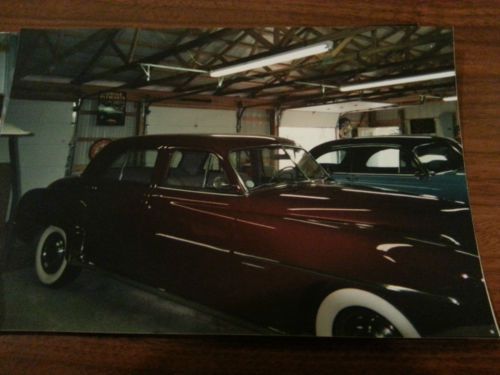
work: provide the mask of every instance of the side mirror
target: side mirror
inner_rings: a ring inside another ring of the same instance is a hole
[[[428,178],[430,174],[426,171],[422,170],[418,170],[415,174],[416,177],[422,180],[423,179]]]

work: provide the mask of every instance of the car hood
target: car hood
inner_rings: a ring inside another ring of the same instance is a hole
[[[277,213],[286,217],[323,222],[331,222],[383,229],[416,236],[420,239],[462,248],[466,251],[475,254],[477,253],[469,206],[450,201],[440,200],[431,196],[422,196],[403,193],[389,192],[380,189],[336,184],[331,182],[314,183],[310,182],[291,185],[281,185],[271,188],[264,188],[251,193],[252,201],[251,210],[272,215]]]

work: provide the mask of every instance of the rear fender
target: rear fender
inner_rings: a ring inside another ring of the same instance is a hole
[[[386,300],[374,294],[364,290],[353,288],[344,288],[336,291],[330,294],[322,301],[317,312],[316,321],[316,334],[319,336],[331,336],[334,322],[337,315],[346,308],[358,306],[366,308],[376,312],[390,321],[404,337],[419,338],[419,334],[413,325],[403,313]]]

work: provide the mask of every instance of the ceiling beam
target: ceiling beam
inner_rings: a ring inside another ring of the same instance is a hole
[[[130,63],[133,61],[135,53],[137,46],[140,29],[139,28],[135,28],[132,40],[128,54],[127,58],[127,62]]]
[[[254,29],[247,29],[247,34],[251,36],[255,41],[261,44],[264,48],[271,49],[275,47],[275,46],[272,42],[268,41],[265,37],[260,34]]]
[[[153,79],[148,82],[145,78],[144,74],[141,72],[138,78],[121,86],[104,90],[99,90],[91,95],[97,95],[103,92],[118,91],[129,89],[139,88],[144,86],[168,84],[173,82],[180,81],[184,83],[179,88],[186,85],[200,75],[197,73],[188,73],[174,74],[170,76],[157,79]],[[235,40],[231,41],[225,41],[229,44],[223,48],[219,53],[211,56],[211,60],[207,62],[207,66],[210,67],[212,63],[220,59],[219,55],[223,55],[236,46],[238,42],[247,36],[246,31],[242,30]]]
[[[72,83],[76,81],[87,74],[94,66],[99,60],[108,46],[110,46],[112,42],[114,37],[118,34],[119,30],[108,30],[108,35],[104,41],[98,49],[94,54],[88,61],[78,75],[72,81]]]
[[[314,96],[307,95],[307,97],[302,99],[293,98],[280,100],[281,107],[289,109],[312,105],[325,104],[333,100],[336,103],[357,100],[364,100],[381,101],[407,94],[417,94],[421,93],[430,95],[433,90],[448,92],[454,91],[455,87],[454,80],[451,84],[442,83],[423,86],[400,88],[387,88],[383,92],[367,93],[362,94],[356,93],[337,93],[325,96],[321,94]]]
[[[389,69],[392,71],[399,69],[405,71],[414,67],[417,65],[423,65],[434,59],[437,61],[453,61],[453,53],[444,54],[438,58],[432,57],[418,58],[413,60],[394,63],[389,63],[382,65],[377,63],[365,66],[359,69],[355,69],[343,72],[325,74],[309,77],[302,77],[284,82],[282,82],[271,84],[265,84],[257,87],[228,90],[224,94],[251,93],[256,93],[268,89],[273,89],[278,87],[295,85],[294,84],[299,81],[317,82],[338,84],[344,79],[356,76],[363,73],[375,71],[386,71]]]
[[[64,50],[59,54],[57,58],[49,60],[44,64],[33,66],[30,70],[20,71],[18,78],[21,78],[28,75],[35,73],[43,73],[48,72],[51,66],[56,66],[59,64],[63,63],[66,59],[79,52],[86,49],[88,46],[100,41],[107,37],[110,29],[101,29],[91,34],[81,41],[70,47]],[[29,34],[25,31],[21,31],[21,45],[23,42],[23,35],[29,35],[31,36],[38,33],[38,31],[34,31],[28,30]]]
[[[322,64],[334,64],[330,70],[331,71],[337,66],[348,61],[352,61],[362,56],[371,56],[382,52],[393,51],[409,48],[419,45],[428,44],[432,42],[445,42],[452,43],[452,35],[451,34],[445,34],[438,36],[427,37],[412,41],[409,41],[401,45],[391,45],[368,48],[362,51],[344,53],[340,55],[328,56],[319,63]],[[302,64],[299,66],[290,66],[286,68],[278,69],[273,71],[273,74],[280,74],[295,70],[307,68],[319,64],[315,61],[307,64]],[[226,80],[226,88],[233,83],[241,82],[241,79],[236,78],[232,81],[230,80]],[[345,38],[358,35],[358,34],[350,29],[351,33],[345,33]],[[265,73],[261,74],[258,74],[254,76],[259,78],[268,76],[270,74]],[[357,32],[360,33],[368,31],[367,29],[358,29]],[[337,32],[337,35],[341,35],[341,32]],[[304,80],[309,78],[301,78]]]
[[[207,32],[195,39],[178,45],[175,45],[165,50],[127,64],[122,65],[118,67],[110,69],[104,72],[99,73],[82,77],[74,82],[76,84],[82,84],[97,79],[105,79],[122,72],[138,68],[141,63],[157,63],[164,59],[175,55],[204,45],[232,33],[238,30],[230,29],[221,29],[211,33]]]
[[[121,59],[123,63],[128,63],[128,59],[127,57],[121,49],[115,42],[113,39],[112,39],[110,44],[112,49],[116,52],[117,56]]]

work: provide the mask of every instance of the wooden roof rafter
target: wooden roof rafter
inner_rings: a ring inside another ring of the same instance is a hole
[[[226,35],[230,33],[234,33],[234,29],[220,29],[213,32],[206,32],[199,37],[188,42],[172,46],[165,50],[156,53],[128,64],[124,64],[120,66],[101,73],[82,77],[78,80],[74,80],[73,83],[78,84],[82,84],[97,79],[106,79],[124,71],[136,69],[141,63],[156,63],[168,57],[176,54],[185,51],[195,48],[201,45],[207,44],[223,35]]]

